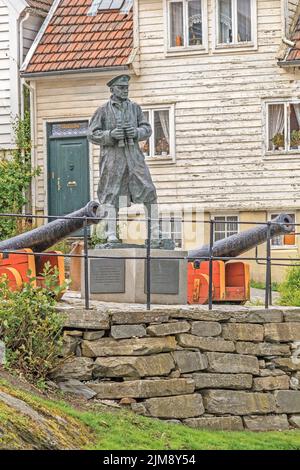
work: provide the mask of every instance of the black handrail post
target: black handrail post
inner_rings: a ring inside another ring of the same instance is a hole
[[[267,237],[267,245],[266,249],[267,253],[266,277],[265,298],[265,308],[268,309],[269,307],[270,296],[271,282],[271,224],[269,221],[267,225],[268,226]]]
[[[272,263],[271,250],[271,246],[270,247],[270,265],[269,269],[270,273],[269,274],[270,281],[269,288],[269,305],[272,306],[273,304],[272,284]],[[270,240],[270,245],[271,245],[271,241]]]
[[[212,310],[213,306],[213,257],[214,229],[214,220],[210,220],[210,237],[209,258],[209,310]]]
[[[273,303],[272,286],[272,266],[271,247],[271,229],[272,223],[270,223],[269,232],[270,235],[269,240],[269,304],[271,307]]]
[[[147,282],[147,310],[151,310],[151,217],[147,217],[147,252],[146,256],[147,256],[146,262]]]
[[[88,228],[87,222],[87,218],[85,216],[84,221],[84,272],[85,292],[85,309],[88,310],[90,309],[90,302],[89,295],[90,297],[89,290],[89,265],[88,244],[88,232],[87,228]]]

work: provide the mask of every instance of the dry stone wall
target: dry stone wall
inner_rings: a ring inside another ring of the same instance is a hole
[[[65,360],[59,368],[53,372],[53,377],[64,391],[80,394],[88,399],[114,400],[142,415],[183,423],[194,428],[261,431],[274,430],[284,430],[300,427],[300,334],[300,309],[238,309],[228,306],[211,312],[202,307],[156,309],[150,312],[130,309],[86,311],[74,308],[62,309],[66,315],[64,338],[64,350]]]

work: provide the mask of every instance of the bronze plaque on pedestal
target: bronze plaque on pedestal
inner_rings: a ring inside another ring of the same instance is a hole
[[[90,261],[90,290],[91,294],[100,294],[121,293],[125,293],[125,260],[119,259],[94,259]]]
[[[164,294],[179,295],[179,260],[165,260],[151,259],[151,277],[150,275],[151,283],[151,294]],[[147,291],[147,264],[145,261],[145,294]]]

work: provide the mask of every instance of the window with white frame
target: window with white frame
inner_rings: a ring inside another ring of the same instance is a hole
[[[156,108],[143,110],[145,118],[150,124],[153,130],[152,135],[148,140],[140,143],[140,145],[145,157],[152,158],[158,157],[163,158],[174,158],[174,143],[175,139],[174,132],[174,113],[172,107],[164,107],[160,108]]]
[[[236,45],[254,43],[254,33],[256,9],[256,0],[216,0],[217,20],[217,45]]]
[[[287,234],[277,236],[272,239],[271,244],[272,248],[290,248],[295,246],[296,244],[296,229],[292,232]],[[295,215],[296,214],[292,213],[287,214],[291,217],[293,223],[295,224]],[[271,214],[271,220],[274,220],[280,214],[276,213],[278,214]]]
[[[162,239],[170,239],[174,241],[176,248],[182,248],[182,221],[181,217],[175,215],[177,214],[172,214],[168,216],[162,215],[159,221],[160,237]]]
[[[236,215],[217,215],[213,217],[214,222],[215,220],[214,227],[214,242],[221,240],[230,236],[238,233],[239,232],[238,225],[238,216]]]
[[[267,104],[267,151],[274,152],[295,152],[300,150],[300,101],[275,102]]]
[[[179,48],[200,47],[204,46],[205,40],[204,36],[206,33],[206,19],[205,4],[206,0],[167,0],[168,30],[168,48]]]

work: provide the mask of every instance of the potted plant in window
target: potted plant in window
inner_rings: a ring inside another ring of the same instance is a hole
[[[157,141],[155,151],[156,151],[156,155],[160,155],[166,157],[169,153],[169,145],[165,137],[162,137]]]
[[[291,132],[290,145],[293,149],[294,148],[300,149],[300,130],[294,130]]]
[[[276,133],[272,138],[271,140],[273,144],[274,148],[274,150],[283,150],[284,148],[284,134],[282,133]]]

